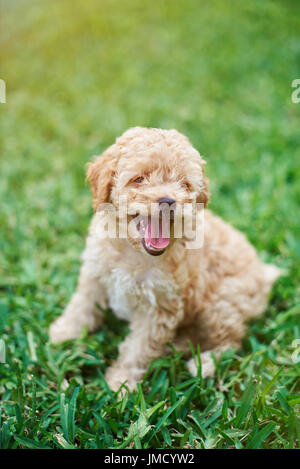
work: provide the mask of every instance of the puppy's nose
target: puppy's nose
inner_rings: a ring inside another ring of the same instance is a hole
[[[168,204],[170,206],[174,204],[175,204],[175,200],[170,198],[163,197],[158,200],[158,203],[159,205],[164,204]]]

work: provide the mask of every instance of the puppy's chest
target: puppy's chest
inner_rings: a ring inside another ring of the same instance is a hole
[[[145,314],[150,314],[159,307],[162,302],[166,302],[169,297],[171,302],[178,296],[178,288],[172,276],[167,274],[159,269],[152,268],[145,270],[135,271],[121,266],[113,268],[107,279],[107,290],[110,307],[119,318],[129,320],[132,313]]]

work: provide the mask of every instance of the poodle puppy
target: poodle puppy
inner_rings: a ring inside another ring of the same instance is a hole
[[[130,333],[120,346],[117,360],[107,369],[106,380],[112,390],[117,390],[124,381],[131,390],[142,377],[151,359],[167,353],[170,341],[187,356],[187,367],[194,376],[197,372],[197,365],[189,355],[189,342],[200,345],[203,377],[214,375],[213,353],[217,358],[225,349],[239,347],[244,336],[246,322],[264,311],[270,289],[281,272],[277,267],[260,261],[255,250],[241,233],[205,208],[209,199],[208,182],[204,174],[204,161],[185,136],[174,130],[136,127],[128,130],[100,156],[88,165],[87,177],[91,185],[94,213],[82,258],[82,263],[77,288],[64,312],[50,327],[50,338],[53,343],[77,337],[84,325],[92,332],[101,326],[102,318],[101,308],[111,308],[117,316],[130,322]],[[173,225],[176,217],[186,218],[178,208],[184,204],[198,204],[192,219],[204,214],[204,242],[200,247],[188,248],[191,238],[184,233],[175,238]],[[118,212],[117,219],[119,224],[131,225],[127,236],[108,236],[104,234],[107,218],[105,207],[108,202]],[[162,233],[160,204],[173,206],[168,234]],[[151,206],[157,207],[158,230],[154,236],[149,230],[156,216],[146,210]],[[120,202],[123,196],[129,201],[130,211],[120,216]]]

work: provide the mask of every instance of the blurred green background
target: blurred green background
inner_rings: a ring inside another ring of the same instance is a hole
[[[6,81],[8,103],[0,105],[0,225],[0,331],[7,344],[8,360],[18,362],[18,373],[2,366],[2,398],[7,419],[7,445],[17,445],[11,434],[25,435],[24,424],[16,431],[14,404],[32,406],[32,396],[27,388],[21,403],[17,399],[21,376],[26,382],[27,366],[33,366],[33,373],[40,378],[40,414],[55,404],[63,382],[71,376],[91,391],[91,401],[96,400],[98,385],[95,369],[116,353],[119,325],[116,333],[108,329],[91,338],[83,338],[77,353],[76,344],[54,351],[46,344],[48,324],[62,311],[75,287],[79,260],[92,210],[89,189],[85,182],[85,164],[93,154],[99,153],[127,128],[137,125],[177,129],[187,135],[207,161],[207,173],[211,181],[211,208],[227,220],[244,231],[260,252],[261,257],[285,268],[288,274],[279,281],[266,317],[251,329],[247,352],[256,351],[273,341],[272,371],[277,354],[287,354],[293,339],[299,337],[300,268],[299,211],[300,196],[299,131],[300,106],[291,101],[291,82],[300,76],[300,3],[292,0],[211,1],[187,0],[183,1],[93,0],[88,1],[46,0],[40,1],[2,0],[0,29],[0,78]],[[298,427],[290,423],[289,416],[281,422],[283,442],[273,434],[271,446],[294,445]],[[287,393],[295,391],[295,383],[299,378],[299,366],[282,378]],[[277,315],[292,310],[288,320],[277,330],[273,323]],[[87,348],[94,351],[94,362],[86,358]],[[257,365],[260,376],[267,362],[261,361]],[[94,370],[85,376],[82,366]],[[53,394],[42,390],[53,386]]]

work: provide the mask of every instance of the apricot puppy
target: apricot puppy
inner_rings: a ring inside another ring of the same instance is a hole
[[[88,165],[87,178],[90,182],[95,213],[92,220],[83,256],[77,289],[64,312],[50,327],[50,341],[58,342],[77,337],[85,325],[91,332],[101,326],[102,316],[97,304],[104,308],[111,308],[117,316],[130,322],[130,333],[120,346],[118,360],[106,371],[106,378],[110,388],[116,391],[125,380],[129,388],[133,389],[142,377],[151,359],[167,353],[168,343],[173,342],[176,348],[189,353],[189,340],[195,345],[200,344],[203,377],[214,375],[214,365],[211,352],[218,356],[224,350],[230,347],[238,348],[245,333],[246,322],[264,311],[272,284],[281,273],[277,266],[261,263],[255,250],[241,233],[205,208],[209,196],[207,182],[203,172],[204,161],[185,136],[174,130],[149,129],[138,127],[128,130],[98,158]],[[179,208],[186,204],[200,204],[192,218],[204,216],[204,241],[201,246],[190,248],[191,237],[184,233],[176,238],[173,224],[186,216]],[[110,203],[114,213],[120,213],[120,202],[125,198],[130,207],[129,215],[117,215],[117,221],[128,227],[128,236],[119,237],[120,227],[112,237],[107,235],[104,217],[108,215],[103,204]],[[161,205],[172,206],[170,228],[166,235],[162,230]],[[150,210],[150,206],[159,208],[157,212],[158,228],[153,236],[154,216]],[[198,365],[190,358],[186,363],[191,373],[196,375]]]

